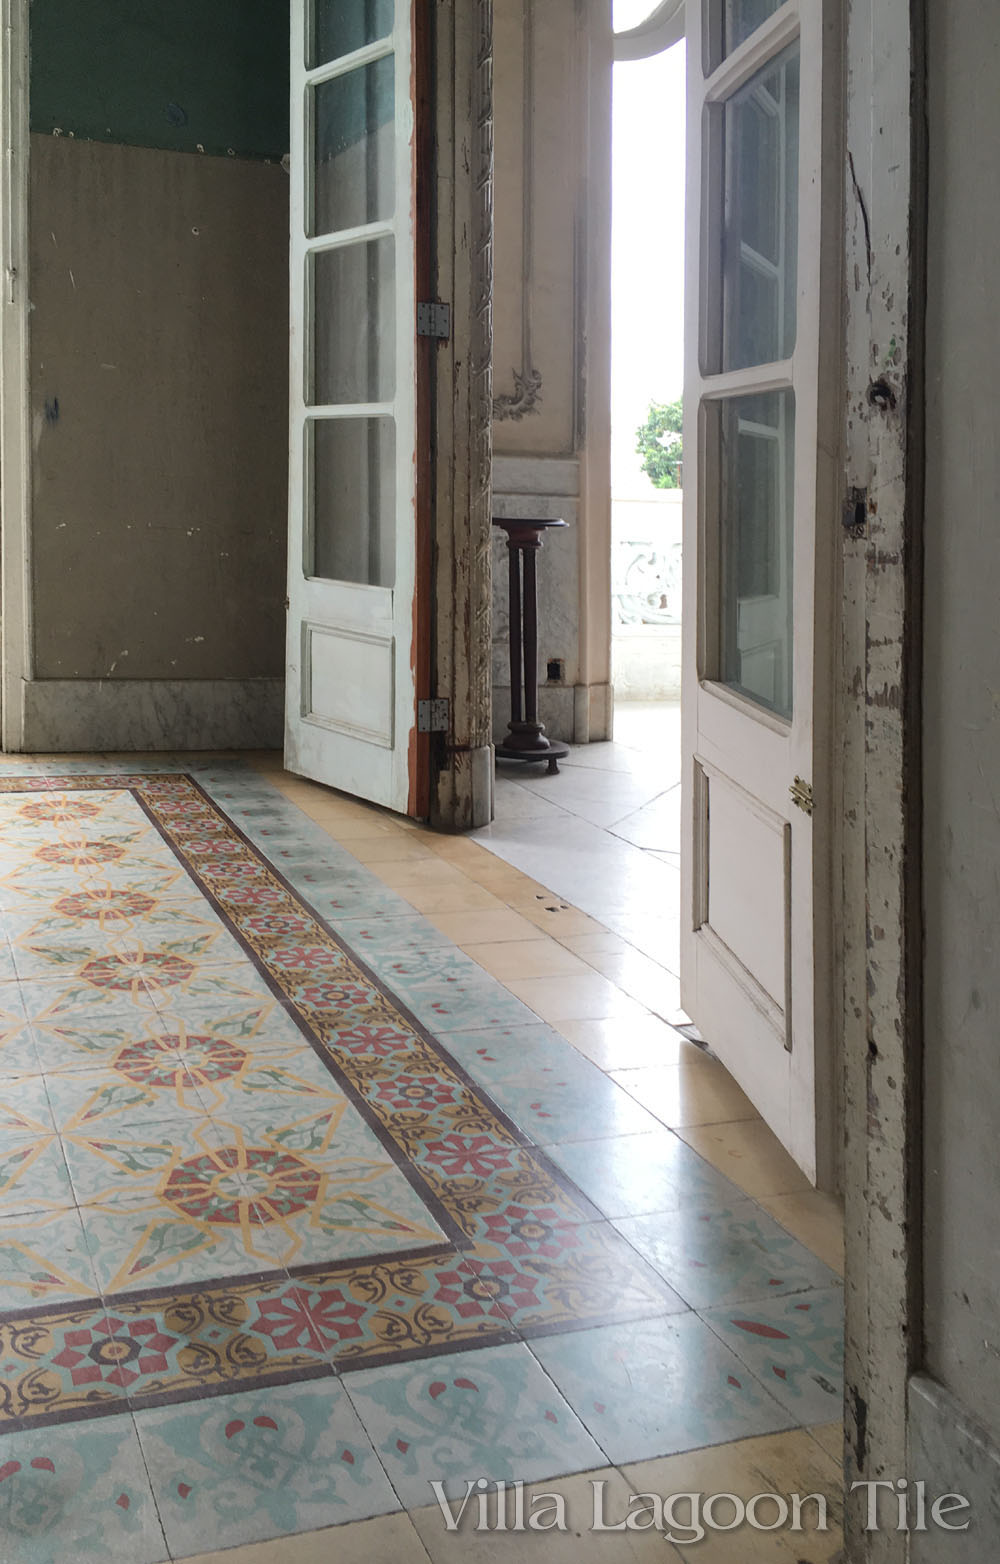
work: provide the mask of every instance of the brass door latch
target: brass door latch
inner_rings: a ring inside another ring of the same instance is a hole
[[[794,804],[806,813],[811,816],[814,808],[814,798],[812,786],[800,777],[796,776],[789,790],[790,795]]]

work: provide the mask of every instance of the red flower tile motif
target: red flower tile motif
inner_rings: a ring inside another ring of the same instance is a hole
[[[136,1040],[124,1046],[115,1057],[113,1068],[117,1073],[138,1084],[152,1088],[172,1089],[179,1084],[186,1085],[186,1074],[176,1052],[178,1038],[174,1037],[157,1036]]]
[[[468,1137],[452,1134],[427,1145],[424,1152],[425,1159],[448,1175],[454,1177],[469,1174],[478,1177],[484,1177],[512,1166],[509,1148],[498,1143],[486,1135]]]
[[[390,1081],[375,1083],[374,1099],[388,1107],[402,1110],[433,1107],[442,1104],[459,1103],[465,1091],[458,1083],[436,1076],[403,1074]]]
[[[72,1384],[77,1387],[100,1382],[127,1389],[144,1375],[167,1372],[168,1353],[179,1344],[179,1338],[165,1332],[155,1318],[123,1320],[109,1314],[89,1326],[65,1332],[61,1351],[53,1356],[52,1362],[68,1372]]]
[[[92,865],[118,861],[125,856],[125,849],[117,844],[85,841],[80,840],[49,844],[36,849],[33,856],[40,861],[60,865]]]
[[[224,871],[226,878],[230,883],[267,882],[270,877],[267,868],[256,860],[241,856],[234,851],[233,856],[233,861],[227,864]]]
[[[444,1304],[462,1319],[476,1318],[484,1314],[503,1322],[506,1317],[499,1301],[504,1292],[504,1287],[471,1268],[464,1267],[436,1273],[438,1288],[433,1296],[435,1302]]]
[[[187,981],[194,972],[193,964],[179,957],[159,952],[131,952],[100,957],[87,963],[80,971],[80,977],[94,986],[115,990],[131,990],[138,984],[154,987],[169,987]]]
[[[185,1067],[199,1081],[212,1082],[231,1078],[239,1073],[246,1063],[248,1055],[246,1050],[226,1039],[211,1035],[189,1034],[165,1034],[160,1040],[165,1046],[177,1050]]]
[[[94,818],[100,814],[100,807],[79,799],[52,799],[32,803],[22,806],[19,812],[22,817],[33,821],[55,823]]]
[[[161,804],[157,810],[161,818],[169,819],[177,841],[186,847],[195,838],[213,841],[223,841],[230,842],[234,840],[232,832],[226,829],[226,822],[217,816],[213,816],[210,812],[199,811],[196,818],[191,816],[190,811],[173,809],[169,804]]]
[[[178,833],[179,844],[190,858],[206,858],[232,860],[238,859],[241,844],[237,841],[229,840],[222,836],[215,836],[208,834],[198,834],[182,835]]]
[[[306,1210],[319,1199],[324,1176],[298,1156],[272,1147],[232,1147],[210,1154],[205,1153],[183,1160],[169,1174],[159,1189],[160,1197],[175,1209],[197,1221],[236,1226],[279,1220]]]
[[[481,1224],[485,1241],[498,1245],[512,1256],[541,1255],[555,1259],[568,1250],[581,1247],[577,1229],[571,1225],[552,1207],[536,1209],[512,1205],[499,1212],[483,1214]]]
[[[334,1029],[328,1041],[328,1046],[331,1050],[356,1055],[375,1055],[387,1057],[395,1053],[405,1052],[413,1046],[416,1041],[412,1033],[384,1026],[359,1025],[346,1029]]]
[[[282,907],[288,902],[288,893],[281,886],[270,884],[228,885],[219,892],[221,901],[235,908],[246,907]]]
[[[53,910],[71,919],[91,919],[103,921],[125,920],[146,915],[155,908],[156,902],[154,898],[139,892],[110,889],[92,892],[79,892],[64,896],[53,903]]]
[[[542,1278],[525,1273],[511,1261],[498,1259],[485,1263],[470,1256],[466,1262],[475,1275],[482,1296],[494,1298],[505,1312],[543,1308],[543,1300],[538,1294]]]
[[[315,930],[315,921],[303,915],[298,915],[284,911],[269,912],[243,918],[242,925],[245,933],[249,938],[270,939],[274,938],[305,939]]]
[[[346,1009],[356,1006],[369,1004],[381,997],[374,988],[343,980],[340,982],[310,982],[294,991],[296,1003],[320,1009]]]
[[[270,1337],[278,1350],[283,1351],[307,1347],[320,1352],[336,1343],[359,1338],[363,1335],[362,1322],[367,1311],[365,1305],[352,1301],[337,1287],[309,1288],[308,1284],[295,1284],[278,1297],[264,1300],[259,1306],[255,1330]]]
[[[283,971],[293,974],[301,972],[306,973],[328,970],[342,963],[344,959],[339,951],[331,949],[328,944],[309,945],[300,943],[291,943],[271,946],[268,952],[268,960]]]

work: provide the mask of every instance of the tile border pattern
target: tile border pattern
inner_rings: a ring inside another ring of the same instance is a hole
[[[427,1206],[449,1241],[412,1250],[195,1284],[188,1283],[0,1313],[0,1431],[52,1424],[273,1385],[663,1313],[676,1305],[669,1291],[608,1226],[601,1214],[490,1098],[189,773],[164,772],[0,776],[0,794],[122,790],[131,794],[319,1057]]]

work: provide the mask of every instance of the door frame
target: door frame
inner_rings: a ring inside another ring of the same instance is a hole
[[[434,35],[437,158],[434,212],[433,284],[436,298],[451,302],[452,336],[434,352],[431,416],[434,421],[433,524],[433,615],[431,653],[432,693],[449,701],[449,731],[432,734],[430,820],[439,830],[464,831],[489,823],[493,818],[491,521],[492,517],[493,53],[493,0],[445,0],[437,5]]]
[[[843,795],[846,1292],[845,1436],[847,1484],[907,1476],[909,1379],[921,1362],[921,1105],[922,1085],[921,689],[920,685],[923,499],[923,345],[926,202],[924,0],[853,0],[846,15],[846,338],[844,572],[841,684],[844,710]],[[866,1532],[863,1489],[846,1506],[846,1556],[861,1563],[902,1564],[909,1552],[905,1532]]]
[[[0,266],[2,277],[0,300],[0,609],[0,658],[0,745],[4,751],[19,751],[23,745],[23,684],[33,676],[33,622],[31,583],[31,429],[29,359],[29,0],[0,0],[0,135],[4,154],[0,158]]]

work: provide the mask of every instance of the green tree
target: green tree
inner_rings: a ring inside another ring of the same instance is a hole
[[[651,402],[646,420],[636,432],[636,451],[642,458],[642,468],[656,487],[664,489],[680,488],[682,483],[682,400],[678,399],[669,403]]]

